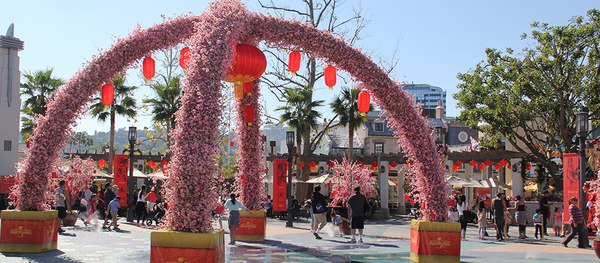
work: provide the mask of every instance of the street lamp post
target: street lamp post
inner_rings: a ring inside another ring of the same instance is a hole
[[[584,219],[587,219],[586,210],[586,204],[587,202],[586,193],[584,192],[586,164],[585,140],[589,129],[588,124],[588,113],[587,108],[583,107],[581,111],[577,113],[577,134],[579,138],[579,159],[580,171],[579,202],[579,206],[583,213]],[[587,226],[584,225],[582,229],[585,235],[583,236],[587,237]],[[584,240],[588,240],[586,237]]]
[[[291,194],[292,188],[292,170],[293,164],[292,164],[294,152],[294,144],[295,136],[293,131],[288,131],[286,134],[286,143],[288,150],[288,175],[286,188],[287,210],[287,218],[286,227],[293,227],[293,217],[291,208],[292,204]]]
[[[129,168],[128,191],[127,205],[128,207],[127,216],[127,222],[133,222],[134,213],[131,204],[133,202],[134,194],[134,184],[135,186],[133,174],[134,160],[133,162],[134,154],[134,149],[135,143],[137,139],[137,127],[131,126],[128,133],[129,145]]]

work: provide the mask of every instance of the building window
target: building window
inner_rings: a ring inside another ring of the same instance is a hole
[[[9,140],[5,140],[4,143],[4,151],[12,151],[12,141]]]
[[[377,154],[382,154],[384,151],[384,143],[374,143],[374,153]]]
[[[383,123],[374,123],[374,131],[379,132],[383,132],[384,128],[383,127]]]

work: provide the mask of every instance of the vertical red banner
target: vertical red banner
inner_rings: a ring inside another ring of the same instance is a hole
[[[273,163],[273,211],[282,211],[280,212],[286,211],[286,198],[287,190],[286,192],[287,182],[287,178],[288,162],[285,160],[274,160]]]
[[[118,195],[121,198],[120,203],[121,208],[127,205],[128,181],[128,173],[129,159],[127,155],[115,155],[113,160],[114,170],[114,185],[118,185]]]
[[[563,156],[563,180],[564,186],[563,190],[564,194],[563,200],[564,200],[564,210],[563,222],[568,225],[570,216],[569,209],[569,202],[570,198],[575,197],[579,200],[580,189],[579,176],[580,178],[579,165],[579,156],[575,153],[564,153]]]

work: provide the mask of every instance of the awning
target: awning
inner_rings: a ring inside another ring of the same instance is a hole
[[[144,173],[139,170],[135,168],[133,170],[133,177],[136,178],[148,178],[148,176],[144,174]],[[127,174],[128,172],[127,176],[129,176],[129,169],[127,169]],[[112,177],[115,175],[113,174],[114,175],[109,175]]]
[[[101,171],[102,170],[95,170],[94,177],[97,178],[112,178],[114,177],[110,175]]]
[[[510,189],[510,186],[506,185],[506,184],[498,182],[498,181],[493,178],[489,178],[488,180],[490,184],[490,187],[495,187],[507,190],[508,189]]]
[[[163,180],[168,178],[169,177],[165,176],[163,172],[161,171],[163,170],[159,170],[153,173],[148,174],[147,177],[152,178],[160,179]]]
[[[318,184],[327,183],[334,177],[330,174],[324,174],[324,175],[311,179],[305,182],[307,183]]]
[[[388,185],[393,186],[397,186],[397,184],[390,180],[388,180]]]

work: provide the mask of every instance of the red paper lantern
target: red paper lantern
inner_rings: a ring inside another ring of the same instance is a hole
[[[258,79],[264,72],[266,68],[266,58],[263,52],[255,46],[244,44],[237,44],[235,47],[235,51],[233,55],[233,65],[228,70],[226,74],[226,81],[231,82],[238,86]]]
[[[501,167],[502,166],[498,163],[497,162],[494,166],[494,167],[495,170],[499,170]]]
[[[529,170],[533,167],[532,166],[531,163],[527,163],[526,165],[526,169]]]
[[[492,161],[488,159],[489,160],[485,160],[484,162],[485,166],[489,166],[493,164],[493,162]]]
[[[454,172],[458,171],[459,167],[459,166],[454,165],[452,169]]]
[[[472,160],[469,162],[470,166],[475,167],[477,164],[478,163],[474,160]]]
[[[100,169],[104,169],[105,168],[107,164],[106,160],[102,159],[98,161],[98,166]]]
[[[370,109],[370,94],[366,91],[361,91],[358,96],[358,109],[362,116],[365,116],[366,114]]]
[[[288,67],[289,71],[293,73],[294,74],[299,70],[301,61],[301,53],[298,51],[294,51],[290,53],[289,58]]]
[[[310,162],[309,166],[310,164],[310,170],[315,170],[317,165],[316,164],[315,162]]]
[[[478,164],[477,166],[478,170],[484,171],[483,170],[485,169],[485,165],[483,164]]]
[[[151,169],[156,170],[157,168],[157,164],[155,163],[151,160],[149,162],[148,160],[148,165]]]
[[[249,125],[247,126],[252,126],[252,124],[255,120],[255,116],[254,107],[250,106],[251,105],[246,105],[244,108],[244,122],[245,122]]]
[[[300,162],[299,166],[301,167],[299,168],[303,168],[305,166],[304,162]]]
[[[247,82],[249,83],[244,83],[242,86],[242,88],[243,92],[247,94],[249,96],[251,96],[252,95],[254,83],[252,82]]]
[[[234,147],[234,145],[235,145],[233,141],[230,142],[230,147]]]
[[[455,162],[454,161],[454,165],[459,167],[462,166],[463,162],[462,164],[462,161],[458,160]]]
[[[168,164],[169,163],[165,160],[162,160],[161,163],[162,166],[167,166]]]
[[[335,166],[335,163],[331,161],[330,160],[327,164],[329,168],[330,167],[331,168]]]
[[[148,56],[149,57],[145,57],[143,61],[143,65],[142,69],[144,78],[148,81],[154,77],[155,75],[155,62],[152,58]]]
[[[110,84],[104,84],[102,87],[101,96],[101,100],[102,104],[106,106],[110,106],[113,103],[114,99],[114,86]]]
[[[187,70],[187,63],[191,57],[191,53],[190,48],[186,47],[184,47],[180,52],[180,57],[179,64],[182,69]]]
[[[508,163],[508,161],[504,159],[499,162],[500,166],[506,166]]]
[[[391,161],[393,162],[390,162],[390,166],[393,168],[397,166],[399,164],[395,161]]]
[[[333,89],[334,85],[335,87],[337,75],[336,74],[336,68],[331,65],[328,65],[325,69],[324,73],[325,83],[329,88],[329,89]]]

